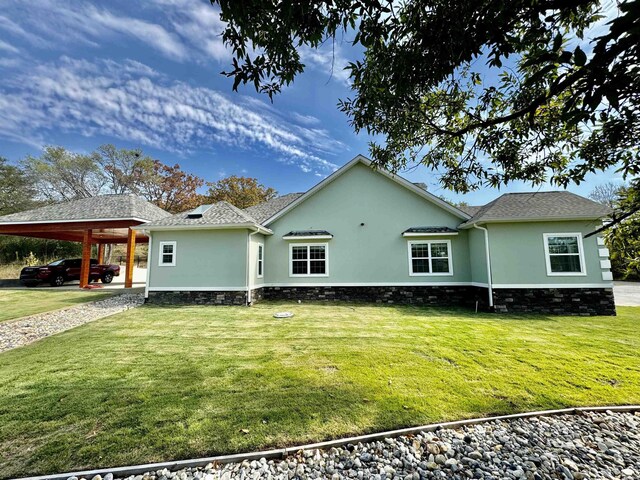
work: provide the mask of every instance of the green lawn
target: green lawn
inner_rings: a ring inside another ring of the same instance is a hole
[[[263,303],[255,307],[142,307],[57,335],[31,345],[0,354],[0,476],[5,477],[193,457],[281,446],[439,421],[569,406],[640,403],[640,308],[619,308],[619,317],[515,317],[474,314],[466,311],[393,306]],[[270,315],[283,309],[295,312],[294,319],[276,320]]]
[[[108,292],[83,291],[79,289],[75,290],[41,289],[34,290],[14,289],[3,289],[0,289],[0,322],[35,314],[72,306],[78,304],[102,299],[112,294]]]

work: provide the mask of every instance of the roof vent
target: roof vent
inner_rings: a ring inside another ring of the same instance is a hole
[[[202,205],[189,212],[187,215],[188,218],[201,218],[207,210],[208,210],[213,206],[211,205]]]

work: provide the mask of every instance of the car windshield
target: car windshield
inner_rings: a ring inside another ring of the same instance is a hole
[[[56,266],[61,265],[64,261],[64,259],[60,259],[62,260],[59,260],[49,263],[48,266]]]

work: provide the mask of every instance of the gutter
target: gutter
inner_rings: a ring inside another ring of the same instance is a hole
[[[601,216],[597,217],[591,215],[587,216],[559,217],[550,216],[550,217],[515,218],[510,219],[486,217],[475,219],[476,222],[480,221],[484,223],[490,222],[491,223],[527,223],[544,222],[577,221],[598,220],[602,218]],[[477,223],[468,223],[466,222],[457,227],[461,229],[470,229]]]
[[[250,266],[250,257],[251,237],[261,231],[258,227],[253,227],[256,229],[252,232],[249,232],[247,236],[246,259],[246,284],[247,288],[246,301],[246,306],[249,306],[252,302],[251,295],[252,289],[251,289]]]
[[[224,224],[214,224],[216,225],[208,224],[180,225],[155,225],[147,223],[131,227],[134,230],[139,231],[143,230],[150,231],[163,231],[186,230],[206,230],[229,229],[254,229],[266,235],[271,235],[274,233],[269,229],[258,224],[250,223]]]
[[[493,308],[494,304],[493,299],[493,291],[491,266],[490,255],[488,230],[488,228],[478,226],[476,222],[472,225],[476,229],[482,230],[484,233],[485,247],[487,274],[488,293],[489,307]]]

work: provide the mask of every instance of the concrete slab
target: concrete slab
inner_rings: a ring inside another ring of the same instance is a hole
[[[618,306],[640,306],[640,282],[628,282],[616,281],[614,284],[614,290],[615,304]]]

